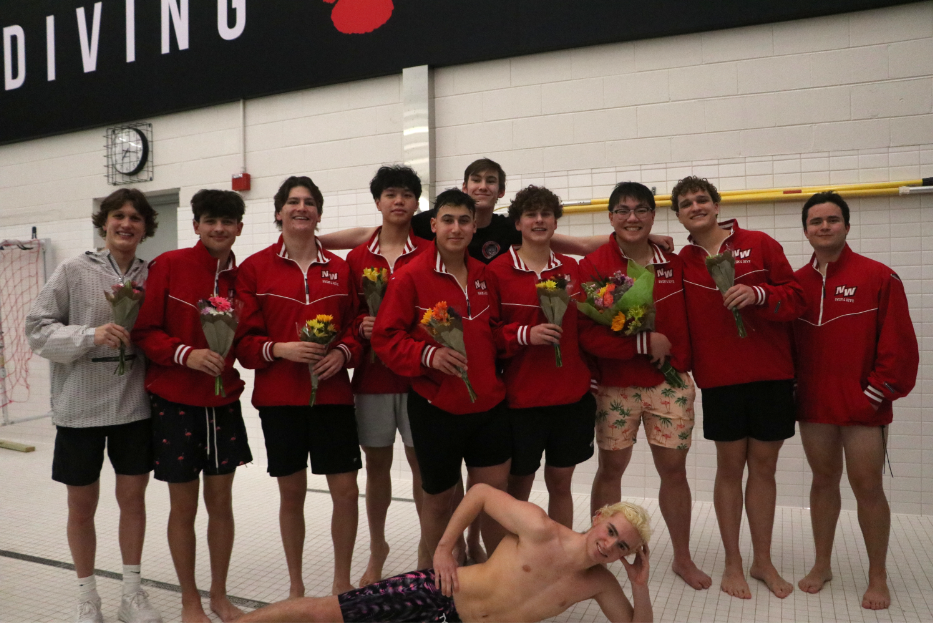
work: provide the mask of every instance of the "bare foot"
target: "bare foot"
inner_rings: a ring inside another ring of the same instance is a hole
[[[688,585],[697,590],[701,590],[708,589],[711,585],[712,581],[710,577],[696,566],[694,562],[688,559],[685,563],[678,563],[676,560],[672,565],[672,570],[684,580]]]
[[[833,579],[833,575],[830,568],[819,569],[815,565],[808,574],[798,582],[798,587],[803,591],[807,593],[816,594],[822,589],[825,584]]]
[[[211,609],[224,623],[228,623],[235,620],[245,613],[230,602],[229,598],[225,594],[217,597],[211,597],[210,604]]]
[[[782,599],[787,597],[793,590],[793,585],[782,578],[773,565],[763,566],[758,567],[754,563],[749,571],[749,575],[754,578],[765,583],[774,595]]]
[[[876,581],[870,580],[868,588],[864,594],[862,602],[862,607],[867,609],[876,610],[887,609],[890,605],[891,600],[889,590],[885,579],[881,579]]]
[[[366,586],[383,579],[383,567],[389,553],[390,549],[389,545],[384,542],[381,545],[371,544],[371,552],[368,566],[359,581],[359,586]]]
[[[348,582],[341,582],[335,581],[332,586],[332,595],[338,595],[347,592],[356,588]]]
[[[740,565],[739,567],[731,568],[727,567],[723,575],[721,583],[721,590],[733,597],[744,599],[751,599],[751,593],[742,569]]]
[[[210,619],[206,614],[201,603],[200,598],[197,601],[183,602],[182,607],[181,619],[183,623],[211,623]]]

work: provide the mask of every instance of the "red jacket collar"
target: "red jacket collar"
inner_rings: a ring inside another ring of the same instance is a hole
[[[436,273],[447,274],[453,276],[447,269],[442,257],[437,248],[436,244],[433,244],[433,251],[434,255],[433,266]],[[470,270],[471,258],[468,252],[465,249],[464,256],[465,264],[469,274]]]
[[[519,246],[512,246],[509,250],[513,265],[516,270],[527,272],[535,272],[528,267],[518,254],[518,250]],[[561,267],[562,264],[553,251],[551,251],[548,263],[542,272],[555,269]]]
[[[838,259],[834,262],[830,262],[827,266],[826,276],[828,277],[831,272],[836,272],[842,270],[848,261],[854,254],[854,253],[846,242],[845,245]],[[819,273],[819,263],[814,252],[811,257],[810,266]]]
[[[718,223],[719,228],[730,232],[729,236],[725,239],[734,235],[741,230],[736,219],[730,219]],[[691,234],[688,238],[689,243],[694,245],[698,244],[694,240]]]
[[[649,240],[648,243],[653,249],[653,257],[650,265],[665,264],[670,261],[664,251],[658,246]],[[609,242],[626,264],[629,260],[629,259],[619,245],[616,238],[615,233],[609,234]]]
[[[315,237],[315,241],[317,249],[317,253],[316,257],[312,262],[312,264],[325,264],[329,262],[329,258],[327,258],[322,244],[319,238]],[[283,237],[280,233],[280,237],[274,246],[275,248],[276,255],[284,259],[290,260],[291,259],[288,254],[285,246]]]
[[[370,252],[376,255],[381,255],[381,251],[379,242],[379,238],[382,227],[379,226],[367,244],[367,247]],[[407,240],[400,257],[411,253],[417,250],[418,247],[416,242],[414,233],[409,227],[409,232]]]
[[[228,259],[227,265],[223,267],[219,267],[219,261],[212,256],[202,241],[199,240],[193,248],[196,261],[203,265],[204,267],[214,271],[217,273],[222,272],[236,268],[236,260],[232,249]]]

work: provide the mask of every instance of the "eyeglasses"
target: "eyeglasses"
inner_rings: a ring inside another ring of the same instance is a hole
[[[650,213],[654,212],[654,208],[643,207],[639,207],[634,209],[620,208],[612,211],[613,214],[622,218],[628,218],[628,216],[634,212],[635,216],[640,219],[644,219]]]

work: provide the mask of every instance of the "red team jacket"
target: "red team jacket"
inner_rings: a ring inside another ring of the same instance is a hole
[[[664,382],[664,375],[651,363],[647,333],[638,334],[635,338],[620,337],[607,327],[594,323],[587,318],[581,336],[585,350],[597,356],[598,381],[601,385],[615,387],[653,387]],[[690,336],[688,329],[683,284],[683,261],[675,255],[668,254],[652,243],[654,254],[651,265],[655,271],[653,295],[656,312],[655,332],[664,334],[672,344],[670,364],[679,372],[688,372],[692,366]],[[617,243],[615,234],[611,234],[608,242],[581,261],[580,270],[585,280],[605,278],[618,271],[627,272],[628,260]],[[631,341],[637,344],[637,353],[631,350]]]
[[[414,260],[393,275],[375,323],[372,345],[379,357],[397,374],[411,378],[412,389],[439,409],[456,414],[478,413],[490,410],[505,398],[504,384],[496,373],[496,351],[492,327],[498,316],[498,304],[487,288],[484,264],[466,255],[468,284],[465,290],[447,270],[435,247],[419,254]],[[431,360],[440,345],[419,325],[424,312],[443,300],[463,317],[464,339],[467,352],[469,378],[478,398],[471,404],[465,384],[459,376],[448,375],[430,367]]]
[[[794,324],[798,378],[797,391],[797,411],[800,421],[846,425],[880,426],[892,422],[892,401],[907,395],[915,385],[919,362],[918,344],[909,314],[907,298],[900,278],[887,266],[853,252],[847,244],[838,260],[828,264],[825,279],[819,271],[815,255],[810,263],[796,272],[807,301],[807,311]]]
[[[561,341],[562,367],[556,367],[553,345],[530,345],[530,328],[547,321],[541,309],[536,286],[539,278],[520,258],[515,247],[511,247],[508,253],[501,255],[486,267],[487,284],[500,305],[500,322],[496,328],[495,333],[501,356],[505,357],[505,386],[509,407],[516,408],[571,404],[579,401],[589,388],[590,373],[580,354],[577,332],[577,310],[572,299],[562,322],[563,333]],[[576,297],[580,290],[579,270],[575,260],[552,252],[549,263],[541,275],[542,279],[565,274],[571,281],[571,297]]]
[[[145,382],[148,391],[172,402],[196,406],[215,407],[238,401],[244,385],[233,365],[235,352],[231,349],[222,375],[226,396],[215,396],[213,377],[187,367],[186,362],[192,350],[209,348],[200,321],[198,301],[212,296],[233,297],[237,268],[232,252],[227,267],[222,269],[199,240],[195,247],[166,252],[150,262],[145,297],[132,332],[132,339],[143,351],[149,360]]]
[[[310,370],[307,364],[273,358],[272,347],[277,342],[298,341],[298,327],[319,314],[331,314],[340,331],[330,347],[342,350],[347,360],[345,367],[319,385],[315,404],[334,404],[353,405],[353,399],[347,368],[356,366],[363,349],[353,335],[352,325],[357,315],[358,301],[348,263],[325,250],[317,240],[318,255],[304,275],[297,263],[288,257],[281,235],[278,242],[246,259],[239,268],[236,289],[243,306],[235,347],[237,358],[244,367],[256,370],[252,403],[255,407],[307,405],[311,394]]]
[[[736,258],[735,283],[752,286],[758,296],[757,303],[740,310],[749,337],[739,338],[733,314],[723,305],[723,298],[705,266],[706,250],[691,242],[678,253],[684,262],[683,277],[696,383],[701,389],[760,381],[793,379],[795,375],[791,345],[792,339],[790,323],[803,313],[805,306],[804,296],[779,243],[762,232],[741,229],[734,219],[719,224],[732,233],[721,245],[721,250],[731,249]]]
[[[369,313],[362,286],[364,268],[387,268],[390,274],[406,265],[425,249],[433,246],[430,241],[417,237],[411,231],[403,252],[396,260],[394,268],[389,266],[388,260],[380,254],[379,237],[382,227],[378,227],[370,241],[353,249],[347,256],[347,261],[350,266],[353,282],[358,291],[359,299],[359,312],[354,324],[354,331],[364,350],[360,362],[356,368],[352,380],[352,389],[354,394],[391,394],[408,392],[410,384],[409,379],[396,374],[387,368],[380,358],[376,358],[375,362],[371,362],[371,343],[361,334],[362,321]]]

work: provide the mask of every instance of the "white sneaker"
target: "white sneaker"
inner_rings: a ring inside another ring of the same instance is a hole
[[[129,596],[125,595],[122,597],[121,604],[117,617],[119,621],[126,623],[163,623],[162,618],[158,611],[150,605],[148,598],[148,594],[143,589],[139,589],[135,594]]]
[[[76,623],[103,623],[103,618],[101,610],[101,599],[99,597],[80,603],[77,610]]]

